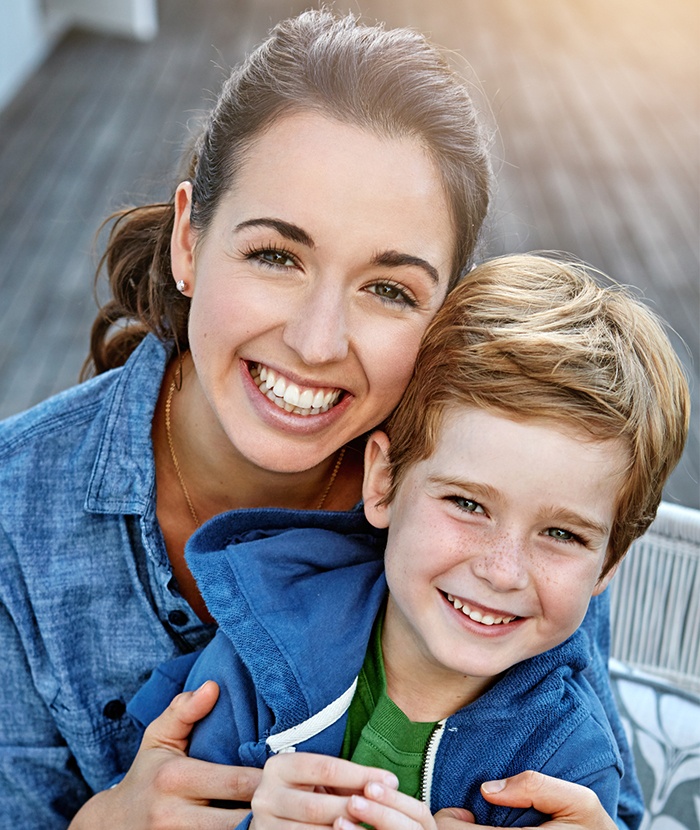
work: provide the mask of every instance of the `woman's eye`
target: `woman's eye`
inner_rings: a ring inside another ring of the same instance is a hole
[[[266,250],[258,251],[255,255],[258,259],[267,264],[278,267],[282,267],[286,268],[293,267],[297,264],[292,257],[286,252],[281,250],[270,249]]]
[[[376,295],[381,299],[391,304],[406,305],[413,307],[417,304],[415,299],[405,288],[392,283],[386,282],[384,283],[376,283],[369,286],[368,290]]]
[[[484,508],[477,502],[471,499],[459,496],[453,496],[449,498],[461,511],[472,513],[485,513]]]
[[[279,248],[256,248],[242,252],[245,258],[251,260],[259,262],[271,268],[296,268],[297,262],[290,253]]]

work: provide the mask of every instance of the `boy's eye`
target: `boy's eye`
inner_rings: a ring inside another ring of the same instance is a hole
[[[582,544],[586,544],[585,540],[572,532],[561,528],[548,528],[545,532],[545,534],[559,541],[566,542],[573,542]]]
[[[417,304],[415,298],[404,288],[396,284],[387,282],[373,284],[368,286],[368,290],[376,295],[381,299],[389,303],[403,305],[407,305],[413,307]]]
[[[453,496],[449,498],[457,507],[466,512],[473,513],[485,513],[484,508],[477,502],[471,499],[459,496]]]

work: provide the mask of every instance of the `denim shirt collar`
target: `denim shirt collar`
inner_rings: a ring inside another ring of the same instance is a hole
[[[101,418],[95,421],[97,451],[85,501],[85,509],[91,513],[143,515],[154,507],[155,468],[151,430],[153,417],[168,359],[172,351],[172,345],[162,343],[152,334],[148,334],[120,370],[120,374],[105,399]]]

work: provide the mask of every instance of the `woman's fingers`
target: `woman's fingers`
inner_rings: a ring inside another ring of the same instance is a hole
[[[537,772],[528,771],[501,781],[484,782],[481,793],[488,801],[510,807],[533,808],[552,816],[551,820],[539,826],[554,830],[615,830],[616,824],[605,811],[595,793],[587,787],[553,778]],[[375,783],[369,783],[365,789],[364,797],[352,796],[348,803],[348,811],[355,822],[373,825],[378,830],[425,830],[436,827],[440,830],[476,830],[473,814],[467,810],[456,808],[442,810],[433,818],[424,804],[399,793],[382,787]],[[335,830],[351,830],[352,824],[342,819],[335,824]]]
[[[185,757],[180,758],[165,758],[159,759],[152,758],[152,780],[150,785],[155,793],[165,796],[170,796],[200,804],[205,804],[211,801],[238,801],[249,804],[261,779],[262,770],[255,768],[227,766]]]
[[[475,823],[474,815],[469,810],[461,808],[445,808],[439,811],[434,816],[438,830],[467,830],[478,827]]]
[[[595,793],[587,787],[555,778],[533,771],[527,771],[507,779],[482,783],[481,792],[485,799],[492,803],[513,807],[534,808],[553,817],[541,826],[553,830],[578,828],[580,830],[615,830],[616,825],[612,818],[606,813]]]
[[[98,793],[85,804],[70,824],[71,830],[94,830],[98,828],[109,828],[113,830],[206,830],[232,830],[248,815],[249,809],[233,810],[212,807],[205,803],[194,802],[185,797],[173,797],[163,793],[135,791],[131,789],[122,792],[120,786]]]
[[[83,806],[71,824],[71,830],[91,830],[98,827],[108,827],[112,830],[211,830],[231,830],[248,814],[248,810],[229,810],[211,806],[210,801],[234,801],[249,803],[262,775],[259,769],[219,765],[187,757],[186,748],[192,725],[211,710],[218,696],[218,685],[208,682],[195,692],[179,694],[165,712],[148,727],[132,766],[121,782],[111,789],[97,794]]]

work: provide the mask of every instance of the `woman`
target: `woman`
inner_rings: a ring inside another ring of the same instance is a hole
[[[93,330],[91,360],[98,377],[4,423],[0,432],[0,468],[6,492],[2,508],[0,638],[13,681],[3,689],[2,810],[22,827],[64,827],[83,802],[124,770],[136,749],[134,733],[124,715],[125,702],[158,663],[202,645],[213,635],[209,616],[182,558],[185,541],[199,523],[226,509],[266,505],[333,510],[350,510],[360,498],[361,458],[353,442],[389,415],[405,388],[423,330],[470,261],[487,208],[490,174],[486,147],[469,96],[432,47],[414,33],[358,27],[354,20],[312,11],[280,25],[228,81],[193,152],[188,175],[169,203],[126,211],[115,223],[105,257],[114,298],[102,310]],[[124,783],[87,804],[76,820],[84,826],[231,826],[232,814],[209,805],[209,800],[246,797],[255,775],[185,762],[187,787],[178,790],[175,802],[158,798],[172,765],[154,770],[145,746]],[[176,742],[165,725],[165,743]]]

